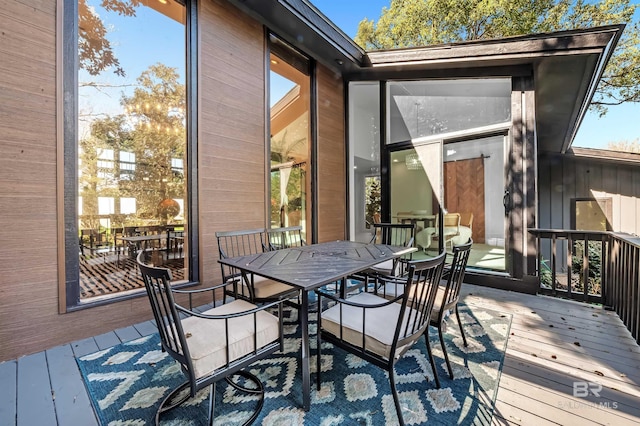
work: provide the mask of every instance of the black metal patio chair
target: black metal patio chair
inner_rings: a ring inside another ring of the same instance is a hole
[[[142,275],[161,341],[162,349],[178,362],[187,380],[164,399],[156,412],[155,423],[159,424],[161,415],[180,405],[188,399],[195,397],[199,390],[210,387],[209,400],[210,406],[208,424],[213,425],[216,383],[223,379],[236,389],[258,397],[256,408],[244,425],[251,424],[259,414],[264,402],[264,387],[257,377],[244,369],[251,364],[282,348],[283,342],[282,301],[276,301],[259,307],[246,301],[238,299],[224,303],[227,298],[223,296],[222,303],[201,313],[192,309],[192,298],[209,291],[214,299],[216,291],[226,284],[195,290],[177,290],[171,288],[171,274],[169,269],[146,265],[145,250],[138,254],[137,262]],[[173,295],[189,295],[189,309],[177,303]],[[274,315],[267,310],[277,310],[278,316]]]
[[[316,378],[319,391],[321,385],[322,339],[387,371],[395,406],[400,424],[404,424],[399,398],[395,384],[394,365],[401,360],[404,354],[420,339],[427,329],[439,283],[442,275],[445,257],[444,253],[432,259],[411,261],[407,265],[407,274],[401,278],[380,277],[381,280],[402,280],[409,291],[389,300],[369,292],[360,292],[346,299],[321,290],[316,290],[320,308],[324,297],[336,304],[318,314],[317,333],[317,357]],[[428,350],[431,366],[435,374],[435,364],[430,350]],[[410,291],[414,293],[414,298],[408,297]]]
[[[221,264],[222,279],[224,283],[232,284],[227,291],[229,295],[255,303],[260,303],[283,299],[289,299],[297,296],[299,291],[292,286],[252,274],[247,275],[245,281],[240,271],[236,268]],[[220,259],[261,253],[270,249],[270,245],[267,232],[263,227],[259,229],[216,232],[219,251]]]
[[[443,334],[443,326],[449,312],[451,310],[455,311],[456,316],[464,345],[467,346],[467,342],[460,318],[457,306],[461,287],[463,281],[470,252],[473,242],[470,240],[465,244],[453,247],[453,251],[450,253],[453,257],[451,263],[446,265],[437,292],[430,320],[430,325],[437,328],[440,342],[445,359],[450,378],[453,379],[453,372],[448,355]],[[405,285],[396,281],[387,281],[378,289],[378,293],[389,299],[394,299],[405,292]],[[435,369],[434,374],[437,386],[440,387],[440,382]],[[425,333],[425,339],[430,352],[428,333]],[[411,289],[409,293],[409,298],[413,298],[413,292]]]

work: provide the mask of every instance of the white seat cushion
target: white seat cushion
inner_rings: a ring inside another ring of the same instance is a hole
[[[292,286],[257,275],[254,275],[254,285],[255,297],[258,299],[268,299],[273,297],[284,293],[297,291]]]
[[[186,338],[194,368],[195,375],[199,378],[208,375],[227,363],[226,348],[226,337],[225,320],[208,319],[192,316],[181,321]],[[279,321],[277,317],[265,311],[258,311],[256,321],[257,331],[254,328],[254,314],[228,319],[230,361],[238,359],[254,351],[254,336],[257,332],[257,343],[258,348],[263,347],[279,338]],[[241,300],[237,300],[208,310],[202,314],[208,315],[222,315],[241,312],[256,308],[254,304]]]
[[[383,307],[366,309],[366,324],[363,324],[363,309],[358,307],[336,304],[331,308],[322,312],[322,328],[340,338],[340,322],[341,316],[340,306],[342,306],[342,339],[356,346],[362,347],[363,325],[366,333],[365,342],[365,348],[369,351],[388,359],[390,352],[401,307],[400,303],[393,303]],[[349,298],[350,301],[364,304],[373,305],[386,302],[384,298],[368,293],[360,293]],[[403,332],[408,321],[415,319],[415,310],[408,310],[404,319]],[[410,345],[421,336],[419,334],[405,345]],[[398,353],[402,353],[402,348],[397,348]]]

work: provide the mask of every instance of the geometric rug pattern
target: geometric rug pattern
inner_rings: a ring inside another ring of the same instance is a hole
[[[471,305],[459,304],[459,310],[469,345],[464,347],[455,318],[448,317],[445,340],[454,371],[454,379],[449,378],[436,330],[431,327],[429,336],[442,388],[436,388],[423,340],[419,341],[395,366],[395,376],[406,425],[471,425],[490,425],[508,337],[510,333],[511,316]],[[316,392],[315,373],[315,313],[310,313],[312,402],[310,411],[301,410],[302,399],[299,357],[301,343],[296,309],[286,309],[285,349],[251,365],[248,369],[260,378],[265,388],[265,401],[260,415],[254,424],[279,426],[284,425],[397,425],[397,417],[386,372],[323,341],[322,383],[321,390]],[[76,359],[100,423],[105,426],[152,425],[158,406],[165,396],[185,380],[177,363],[161,350],[157,333]],[[241,425],[254,408],[255,400],[221,381],[216,388],[215,425]],[[161,424],[198,426],[206,424],[208,405],[208,389],[204,389],[193,399],[163,416]]]

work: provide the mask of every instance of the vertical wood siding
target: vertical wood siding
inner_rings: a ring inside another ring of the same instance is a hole
[[[344,94],[343,82],[340,75],[321,65],[318,65],[317,74],[318,97],[317,101],[318,109],[318,180],[317,184],[318,196],[318,241],[322,242],[346,238],[346,186],[345,163],[346,165]]]
[[[542,156],[539,167],[539,173],[540,177],[547,176],[548,182],[541,180],[540,184],[539,227],[544,228],[571,229],[571,198],[612,198],[612,226],[614,231],[636,234],[640,234],[640,168],[636,166],[599,161],[594,159],[552,156]]]
[[[204,284],[212,284],[220,281],[220,270],[215,232],[239,229],[251,229],[265,226],[266,155],[265,150],[265,64],[264,32],[262,25],[243,14],[226,2],[215,0],[200,3],[199,10],[200,44],[199,83],[200,87],[199,152],[200,253],[201,279]]]

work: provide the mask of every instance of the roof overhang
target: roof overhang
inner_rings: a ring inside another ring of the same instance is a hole
[[[605,67],[624,29],[624,24],[588,29],[522,36],[491,40],[482,40],[426,47],[367,52],[368,66],[360,69],[359,78],[391,78],[405,73],[408,77],[415,74],[448,77],[480,75],[524,75],[528,71],[535,76],[536,128],[539,150],[564,153],[570,146],[592,99]]]
[[[514,37],[492,40],[481,40],[424,47],[365,52],[307,0],[228,0],[233,4],[262,23],[288,42],[343,75],[347,79],[364,79],[452,78],[475,76],[512,76],[535,75],[536,129],[539,150],[565,153],[570,146],[592,99],[605,67],[624,29],[624,24],[585,29]]]
[[[362,66],[366,52],[345,34],[307,0],[227,0],[231,3],[266,26],[277,35],[300,50],[312,56],[317,60],[338,72],[342,73],[355,71]]]

